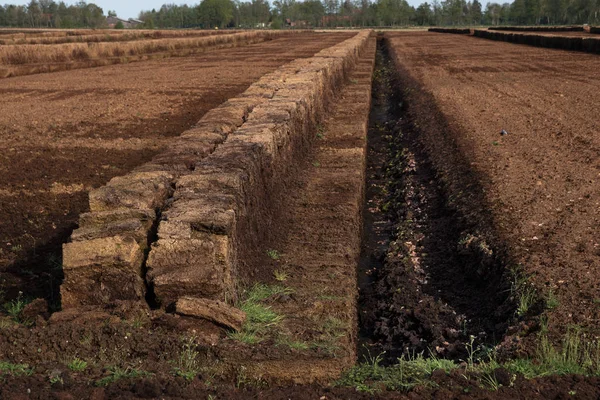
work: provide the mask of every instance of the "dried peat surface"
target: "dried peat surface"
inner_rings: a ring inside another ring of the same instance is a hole
[[[54,303],[60,276],[60,244],[70,235],[80,213],[87,211],[87,195],[89,191],[149,160],[173,137],[190,128],[207,111],[244,90],[261,76],[294,59],[308,57],[353,35],[353,33],[307,33],[233,49],[219,50],[198,56],[5,79],[0,82],[0,144],[1,150],[0,165],[0,288],[8,298],[14,298],[19,290],[32,297],[44,296]]]
[[[597,56],[558,50],[541,49],[480,40],[469,36],[408,32],[386,34],[408,105],[406,114],[419,125],[420,140],[441,180],[446,183],[449,201],[468,227],[461,241],[467,247],[500,259],[506,270],[516,270],[519,277],[513,286],[523,301],[518,313],[524,319],[517,329],[510,329],[502,348],[530,354],[535,350],[534,335],[522,335],[542,328],[534,321],[527,318],[546,308],[543,323],[555,340],[574,324],[593,338],[597,337],[600,313],[600,279],[597,273],[600,266],[599,217],[600,142],[597,110],[600,103],[600,82],[597,77]],[[475,270],[471,272],[485,278],[486,270]]]
[[[388,49],[380,38],[378,49],[376,70],[373,81],[373,103],[369,123],[366,200],[364,207],[363,232],[364,236],[359,273],[361,334],[360,350],[365,357],[385,353],[384,360],[392,364],[400,357],[431,351],[435,356],[457,360],[468,358],[466,345],[473,335],[478,344],[484,343],[492,345],[503,336],[514,308],[507,300],[510,285],[502,281],[502,271],[496,260],[490,260],[474,251],[462,242],[468,228],[449,204],[444,188],[419,141],[418,127],[404,117],[406,107],[393,62],[389,58]],[[485,278],[472,272],[486,268]]]

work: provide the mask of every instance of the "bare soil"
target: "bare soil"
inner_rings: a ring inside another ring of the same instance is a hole
[[[386,33],[405,89],[410,118],[419,123],[422,143],[438,173],[450,183],[450,196],[455,206],[482,235],[486,247],[502,257],[505,269],[518,267],[536,288],[538,299],[543,302],[551,293],[557,296],[559,305],[553,310],[546,310],[551,334],[561,335],[569,325],[577,325],[593,335],[597,335],[600,315],[600,280],[595,272],[600,265],[600,246],[597,229],[600,218],[598,183],[600,176],[600,139],[597,134],[600,127],[596,113],[600,100],[600,83],[596,78],[597,56],[559,50],[539,49],[477,39],[469,36],[398,32]],[[530,352],[532,348],[527,339],[512,338],[517,341],[515,351]]]
[[[60,275],[60,246],[75,226],[79,214],[88,210],[87,191],[102,185],[115,176],[122,175],[149,159],[159,151],[170,138],[191,127],[205,112],[244,90],[259,77],[296,58],[309,57],[320,50],[350,37],[353,33],[308,33],[235,49],[215,51],[198,56],[6,79],[0,83],[0,102],[3,112],[0,116],[0,168],[2,172],[0,180],[0,286],[7,298],[14,298],[19,290],[29,297],[45,297],[55,303]]]

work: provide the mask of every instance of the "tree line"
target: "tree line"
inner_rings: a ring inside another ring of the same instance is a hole
[[[274,0],[271,4],[266,0],[202,0],[198,5],[185,5],[165,4],[159,9],[141,11],[138,18],[144,22],[140,27],[147,28],[232,28],[339,27],[433,25],[439,26],[476,25],[521,25],[600,24],[600,0],[515,0],[511,3],[488,3],[484,9],[480,0],[432,0],[415,7],[409,5],[406,0]],[[32,0],[26,5],[0,5],[0,26],[9,27],[54,28],[99,28],[108,26],[103,10],[95,4],[81,1],[71,5],[51,0]]]

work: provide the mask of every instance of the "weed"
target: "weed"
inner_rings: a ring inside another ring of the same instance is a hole
[[[199,353],[196,349],[195,337],[184,337],[182,340],[182,349],[176,362],[176,365],[174,369],[176,376],[180,376],[189,381],[193,380],[200,372],[200,364],[198,359]]]
[[[322,164],[319,163],[321,162],[316,161],[312,162],[312,164],[314,167],[318,167]]]
[[[536,300],[536,292],[534,288],[530,287],[526,287],[521,290],[518,295],[517,308],[517,316],[522,317],[527,314],[527,313]]]
[[[556,308],[559,304],[559,301],[556,295],[553,291],[554,290],[550,290],[548,293],[546,300],[546,307],[551,310]]]
[[[350,79],[350,82],[353,84],[358,84],[358,80],[356,79]]]
[[[282,282],[283,282],[287,280],[289,276],[287,272],[279,270],[275,270],[274,273],[274,277],[277,281]]]
[[[23,310],[29,301],[24,298],[22,292],[19,292],[18,297],[15,299],[3,305],[7,313],[12,317],[15,322],[20,322],[20,315]]]
[[[24,375],[29,376],[33,374],[33,369],[26,364],[16,364],[4,361],[0,361],[0,376],[4,374],[15,376],[20,376]]]
[[[133,368],[128,367],[124,369],[117,367],[112,367],[108,369],[109,375],[95,382],[96,386],[107,386],[122,379],[130,379],[134,378],[147,377],[153,375],[150,373],[142,370],[138,370]]]
[[[75,372],[79,372],[84,370],[87,368],[88,364],[87,362],[78,358],[75,358],[67,365],[69,369]]]
[[[279,260],[280,256],[279,252],[277,250],[271,249],[266,251],[267,255],[273,260]]]

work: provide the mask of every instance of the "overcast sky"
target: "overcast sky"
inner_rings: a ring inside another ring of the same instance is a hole
[[[147,0],[143,1],[139,0],[130,1],[116,0],[86,0],[87,3],[94,3],[102,8],[106,16],[108,10],[115,10],[118,16],[125,19],[132,18],[137,18],[141,10],[150,10],[154,8],[159,9],[164,3],[184,4],[193,5],[198,4],[201,0],[193,1],[184,1],[180,2],[176,0]],[[20,4],[25,5],[29,3],[29,0],[20,1],[18,0],[0,0],[0,4]],[[431,3],[431,0],[407,0],[409,4],[416,7],[424,1]],[[71,4],[75,3],[75,1],[64,0],[66,4]],[[481,1],[485,5],[488,1]],[[268,0],[271,5],[273,0]],[[60,0],[54,0],[57,2]]]

